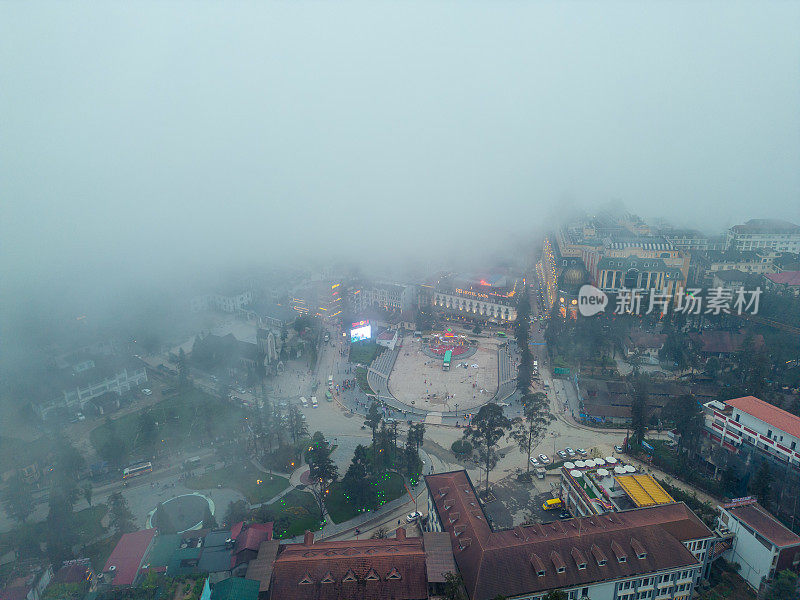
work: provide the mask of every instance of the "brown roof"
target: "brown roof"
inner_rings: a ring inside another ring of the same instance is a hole
[[[375,599],[414,600],[428,597],[426,574],[426,554],[423,548],[423,538],[399,538],[313,542],[282,545],[274,563],[270,593],[273,598],[290,598],[294,600],[332,600],[343,598],[350,600],[371,600]]]
[[[683,545],[684,541],[713,537],[709,529],[681,502],[604,515],[515,528],[511,530],[491,531],[468,476],[464,470],[427,476],[426,481],[440,521],[450,536],[455,559],[470,596],[473,600],[487,600],[499,594],[513,596],[649,573],[660,570],[698,565],[698,561]],[[579,570],[575,556],[587,558],[586,567]],[[463,533],[456,535],[455,526],[463,526]],[[453,500],[449,509],[445,508],[445,500]],[[450,522],[454,512],[460,514],[455,521]],[[625,562],[619,562],[618,556],[625,556]],[[608,561],[601,567],[601,557]]]
[[[725,509],[738,519],[779,547],[800,545],[800,537],[787,528],[778,521],[756,502],[728,508]]]
[[[445,573],[451,573],[455,574],[458,572],[456,567],[450,542],[450,535],[446,532],[423,532],[423,541],[426,558],[427,580],[432,583],[440,583],[445,581]]]
[[[769,403],[752,396],[747,396],[726,401],[726,404],[765,422],[795,437],[800,438],[800,417],[796,416]]]
[[[706,331],[706,332],[691,334],[690,337],[702,346],[700,351],[706,353],[717,354],[734,353],[743,350],[744,343],[747,338],[747,334],[743,333],[733,333],[726,331]],[[757,334],[752,337],[752,349],[761,349],[764,345],[764,340],[762,334]]]
[[[256,580],[260,582],[259,591],[261,593],[269,590],[273,567],[274,562],[278,552],[279,544],[279,540],[268,540],[260,544],[257,557],[249,562],[245,577],[247,579]]]

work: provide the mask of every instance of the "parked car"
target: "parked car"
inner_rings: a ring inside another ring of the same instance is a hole
[[[620,453],[624,452],[623,447],[619,445],[615,445],[614,448],[615,451],[619,453]]]
[[[548,464],[551,462],[549,458],[545,455],[541,453],[538,457],[539,462],[543,464]]]
[[[567,453],[563,450],[560,450],[557,452],[558,456],[562,459],[566,459],[568,457]]]
[[[147,388],[145,388],[141,390],[144,395],[148,396],[152,395],[152,390]]]
[[[588,454],[586,450],[582,448],[579,448],[575,450],[580,456],[584,457],[588,456]]]
[[[569,511],[565,510],[564,510],[559,513],[558,518],[562,520],[573,518]]]
[[[539,463],[535,457],[530,457],[529,462],[530,460],[531,465],[536,466],[540,465],[539,464]]]
[[[406,522],[411,523],[422,517],[422,513],[417,511],[413,511],[406,516]]]
[[[576,452],[571,448],[567,447],[565,450],[567,454],[570,458],[575,456],[576,454]]]

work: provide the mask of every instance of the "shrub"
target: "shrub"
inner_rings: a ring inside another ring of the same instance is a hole
[[[451,445],[451,449],[455,456],[460,457],[465,457],[471,455],[473,448],[472,444],[467,440],[461,439],[456,441]]]

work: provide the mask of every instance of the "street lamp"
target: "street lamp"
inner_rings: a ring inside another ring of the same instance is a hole
[[[458,419],[458,402],[454,403],[455,407],[456,419]]]

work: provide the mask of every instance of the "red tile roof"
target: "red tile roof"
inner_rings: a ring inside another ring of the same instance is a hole
[[[800,545],[800,537],[780,523],[762,507],[757,502],[726,508],[727,511],[759,533],[779,547],[793,546]]]
[[[780,273],[773,273],[765,275],[766,278],[777,284],[782,284],[792,286],[800,286],[800,271],[785,271]]]
[[[707,332],[691,334],[690,336],[693,340],[701,345],[701,352],[715,354],[722,354],[738,352],[743,349],[744,343],[747,338],[747,334],[743,333],[733,333],[726,331],[705,331]],[[764,340],[762,334],[757,334],[752,337],[752,349],[760,349],[764,344]]]
[[[246,529],[237,536],[231,560],[231,568],[248,560],[242,553],[248,550],[257,553],[262,542],[271,540],[273,531],[273,522],[266,523],[256,523],[248,525]]]
[[[116,586],[128,586],[133,584],[144,557],[156,533],[156,529],[147,529],[125,534],[120,539],[103,568],[103,573],[113,573],[114,578],[112,584]]]
[[[471,483],[465,471],[432,475],[425,478],[439,518],[445,530],[450,533],[455,559],[472,600],[488,600],[501,593],[510,597],[654,572],[659,570],[700,565],[684,545],[684,541],[713,537],[709,530],[682,502],[604,515],[515,528],[511,530],[491,531]],[[588,559],[585,568],[579,569],[575,556]],[[599,557],[607,557],[607,562],[601,565]],[[625,563],[618,560],[620,555],[626,556]],[[643,548],[646,552],[643,558],[638,558]]]
[[[340,598],[351,600],[414,600],[429,597],[426,576],[426,557],[421,537],[410,538],[391,538],[375,540],[322,541],[311,544],[303,543],[283,545],[274,564],[270,593],[273,598],[290,598],[294,600],[336,600]]]
[[[795,437],[800,438],[800,417],[794,415],[769,403],[752,396],[744,397],[728,400],[726,404],[765,422]]]

